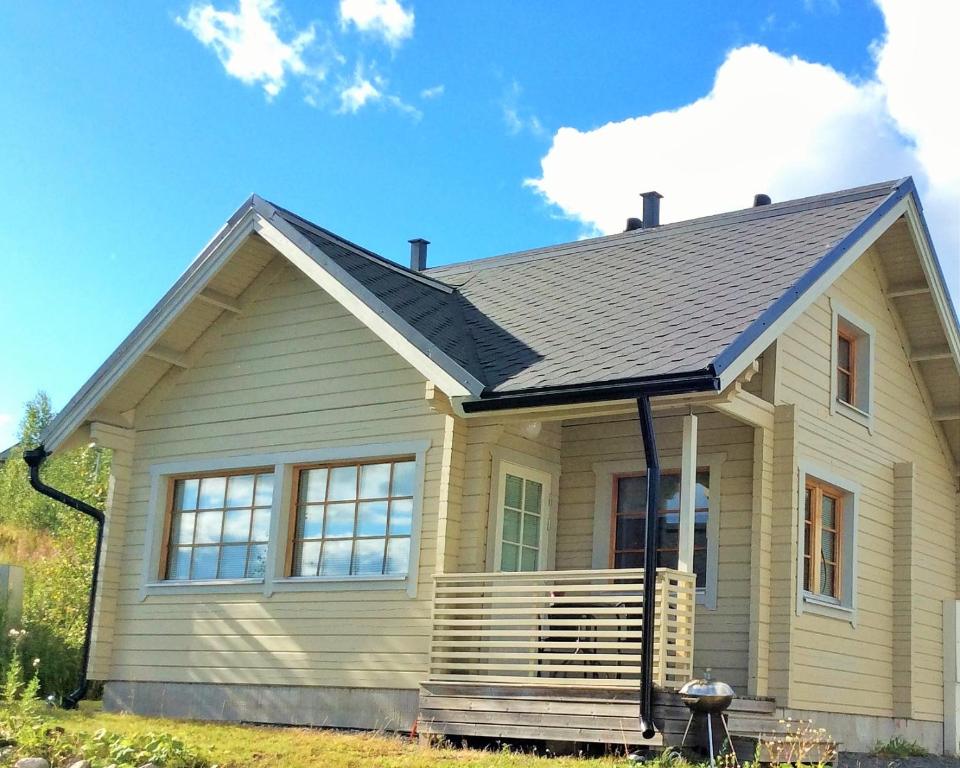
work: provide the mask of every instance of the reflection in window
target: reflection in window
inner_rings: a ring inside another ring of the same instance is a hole
[[[508,473],[504,477],[503,516],[501,538],[501,571],[514,572],[521,571],[525,572],[536,571],[539,566],[542,514],[543,484]]]
[[[412,524],[415,463],[412,459],[311,467],[299,471],[293,553],[292,576],[356,576],[389,574],[406,575],[408,570]]]
[[[204,580],[263,577],[269,537],[273,487],[273,473],[250,473],[184,478],[174,480],[166,576],[167,580]]]
[[[619,475],[615,479],[613,568],[642,568],[644,564],[646,501],[647,487],[645,474]],[[680,506],[680,474],[674,470],[661,475],[659,502],[657,562],[658,567],[677,568],[679,551]],[[709,470],[701,469],[697,471],[696,482],[694,546],[694,569],[698,588],[706,587],[707,543],[707,526],[709,514]]]

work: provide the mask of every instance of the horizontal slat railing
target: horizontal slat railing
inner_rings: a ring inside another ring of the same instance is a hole
[[[435,577],[430,672],[430,680],[442,681],[609,687],[613,686],[636,687],[640,682],[643,603],[643,571],[639,569],[510,573],[443,574]],[[692,676],[695,576],[667,569],[658,569],[654,647],[654,684],[676,688]]]

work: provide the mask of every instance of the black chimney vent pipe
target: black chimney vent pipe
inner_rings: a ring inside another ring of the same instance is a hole
[[[663,196],[655,190],[641,194],[643,202],[642,220],[643,228],[647,229],[659,226],[660,200]]]
[[[84,502],[42,482],[39,474],[41,465],[49,455],[44,446],[24,451],[23,458],[29,468],[29,483],[38,492],[94,519],[97,525],[97,529],[91,587],[87,612],[87,619],[78,684],[76,690],[66,696],[63,703],[65,709],[75,709],[86,693],[88,688],[87,671],[89,661],[94,618],[95,599],[97,595],[105,517],[104,512]]]
[[[409,240],[411,246],[410,255],[410,269],[416,271],[421,272],[425,270],[427,266],[427,247],[430,241],[420,238]]]
[[[769,195],[761,193],[754,195],[753,207],[759,207],[763,206],[770,205],[772,201]]]
[[[631,217],[627,219],[626,226],[624,231],[627,232],[638,230],[643,228],[643,221],[639,218],[635,217]]]

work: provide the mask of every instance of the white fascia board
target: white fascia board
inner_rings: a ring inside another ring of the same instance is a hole
[[[256,201],[259,215],[255,227],[257,233],[345,308],[430,381],[434,382],[449,397],[477,396],[484,387],[479,381],[391,309],[367,288],[305,237],[268,206]]]
[[[828,268],[805,290],[760,334],[722,371],[719,377],[721,392],[738,378],[747,366],[751,364],[777,338],[837,279],[901,216],[909,210],[910,195],[906,195],[881,216],[841,257]]]
[[[197,295],[212,277],[254,230],[256,215],[252,196],[233,215],[204,248],[172,287],[82,387],[52,422],[42,436],[41,442],[49,453],[55,452],[83,422],[117,383],[156,342],[180,313]]]

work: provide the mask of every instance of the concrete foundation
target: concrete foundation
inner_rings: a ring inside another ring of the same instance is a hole
[[[919,743],[931,753],[939,755],[943,753],[943,723],[934,721],[924,721],[907,719],[789,709],[780,709],[780,718],[791,718],[795,720],[812,720],[815,727],[825,729],[840,746],[841,751],[870,752],[878,742],[885,742],[895,736]]]
[[[141,715],[188,719],[396,731],[407,731],[411,729],[418,713],[418,691],[402,689],[370,689],[298,686],[226,685],[181,683],[110,681],[104,685],[104,708],[108,711],[125,711]]]

